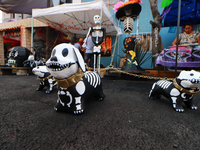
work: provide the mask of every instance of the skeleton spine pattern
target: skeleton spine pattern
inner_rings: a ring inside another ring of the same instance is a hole
[[[166,89],[173,83],[165,80],[160,80],[158,81],[157,82],[153,84],[152,88],[149,94],[149,98],[151,95],[151,94],[157,84],[160,88],[165,89]]]
[[[157,82],[158,83],[155,83],[163,89],[166,89],[173,83],[165,80],[161,80]]]
[[[98,86],[96,85],[100,85],[101,81],[101,79],[99,75],[95,72],[93,72],[89,71],[89,72],[84,73],[85,78],[87,78],[87,79],[90,84],[91,85],[95,88]]]

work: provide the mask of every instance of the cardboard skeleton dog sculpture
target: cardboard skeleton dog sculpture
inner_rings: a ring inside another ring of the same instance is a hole
[[[46,88],[47,86],[47,90],[44,92],[49,93],[53,90],[53,87],[57,85],[57,84],[53,76],[52,77],[50,73],[47,69],[46,66],[37,66],[33,68],[32,71],[37,77],[38,75],[38,79],[40,82],[39,86],[37,90],[38,91],[43,90],[45,86]]]
[[[55,108],[56,111],[67,111],[75,113],[73,114],[78,114],[83,113],[83,112],[85,108],[85,101],[90,98],[94,96],[95,97],[99,100],[103,100],[105,96],[102,90],[102,86],[101,79],[98,73],[90,71],[85,72],[85,66],[84,61],[78,49],[73,46],[74,45],[68,44],[60,44],[55,47],[54,48],[49,59],[46,63],[47,68],[51,74],[56,79],[58,86],[58,99]]]
[[[184,102],[187,107],[192,109],[195,110],[197,109],[193,102],[193,96],[199,92],[200,82],[200,72],[194,71],[196,70],[193,70],[189,71],[181,71],[178,77],[174,79],[173,83],[166,80],[160,80],[153,84],[152,88],[149,94],[149,98],[151,99],[156,98],[160,98],[161,94],[162,95],[171,100],[174,109],[179,112],[184,112],[184,110],[182,106],[182,102]]]

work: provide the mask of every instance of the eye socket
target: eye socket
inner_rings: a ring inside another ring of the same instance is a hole
[[[52,53],[52,56],[55,56],[56,50],[55,48]]]
[[[16,51],[14,57],[17,57],[18,55],[18,51]]]
[[[68,54],[68,49],[66,48],[65,47],[62,51],[62,54],[65,58]]]
[[[190,76],[194,76],[194,74],[192,73],[190,73]]]

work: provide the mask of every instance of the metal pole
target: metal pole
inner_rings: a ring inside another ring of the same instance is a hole
[[[33,52],[33,30],[34,22],[34,18],[32,16],[32,21],[31,34],[31,52]]]
[[[181,0],[179,0],[178,7],[178,14],[177,27],[177,36],[176,49],[176,56],[175,69],[175,77],[177,77],[177,62],[178,50],[179,36],[179,32],[180,20],[181,6]]]

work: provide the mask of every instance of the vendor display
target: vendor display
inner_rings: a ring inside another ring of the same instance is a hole
[[[47,62],[46,63],[47,68],[51,74],[55,79],[58,85],[58,99],[55,107],[54,107],[56,111],[66,111],[71,112],[75,114],[80,114],[84,112],[85,108],[85,101],[91,98],[94,97],[99,100],[103,100],[105,96],[102,89],[102,85],[101,78],[97,72],[93,71],[89,71],[85,72],[86,71],[84,61],[81,54],[80,54],[79,50],[72,45],[70,44],[60,44],[53,48],[51,55],[51,56]]]
[[[197,110],[197,107],[194,105],[193,100],[193,96],[199,92],[200,84],[200,72],[194,71],[196,70],[192,70],[190,71],[181,71],[178,77],[173,80],[175,81],[171,82],[166,80],[160,80],[154,83],[151,90],[149,94],[149,98],[151,99],[158,98],[160,99],[162,95],[171,100],[173,108],[178,112],[184,112],[184,110],[182,106],[183,101],[187,107],[192,109],[193,110]]]
[[[177,67],[200,67],[200,49],[197,44],[190,44],[186,45],[180,45],[178,46],[177,61]],[[171,46],[167,48],[169,49],[164,49],[158,56],[156,61],[156,65],[158,65],[159,64],[164,66],[175,67],[176,61],[176,46]],[[197,48],[194,47],[197,46]],[[193,47],[195,48],[190,48]]]

